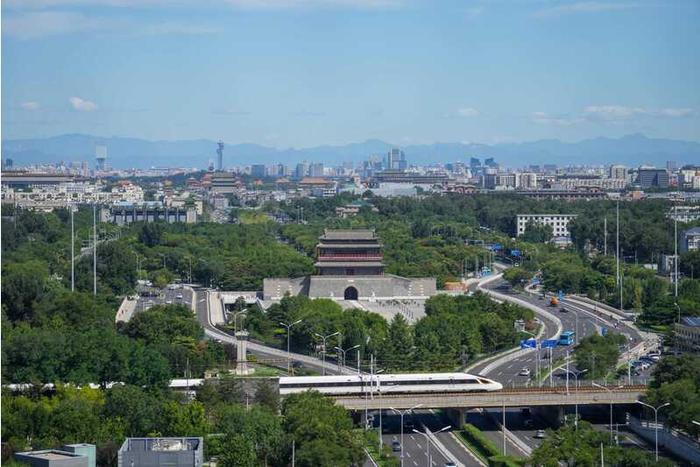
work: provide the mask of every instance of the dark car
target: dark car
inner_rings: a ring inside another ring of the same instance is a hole
[[[397,452],[401,450],[401,445],[399,441],[394,441],[391,443],[392,451]]]
[[[561,307],[559,311],[562,313],[568,313],[569,310],[563,307]]]
[[[410,430],[414,429],[414,423],[413,421],[409,419],[404,422],[404,429],[406,430]]]

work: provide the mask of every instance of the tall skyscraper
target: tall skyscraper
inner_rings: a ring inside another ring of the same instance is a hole
[[[222,171],[223,169],[223,153],[224,145],[223,141],[219,141],[217,144],[217,170]]]
[[[392,148],[387,154],[386,158],[385,169],[392,170],[406,170],[407,164],[404,152],[397,148]]]
[[[297,165],[295,171],[295,178],[300,179],[308,175],[309,170],[309,166],[308,162],[304,161],[305,162],[299,163]]]
[[[99,171],[104,171],[106,167],[107,151],[107,147],[104,145],[96,145],[95,147],[96,169]]]

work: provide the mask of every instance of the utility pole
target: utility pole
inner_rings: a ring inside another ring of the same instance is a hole
[[[604,255],[607,256],[607,217],[604,217]]]
[[[96,274],[97,254],[97,240],[96,217],[96,204],[93,204],[93,295],[96,296],[97,290],[97,278]]]
[[[619,200],[618,198],[616,208],[616,221],[617,225],[616,240],[616,252],[617,260],[616,267],[617,271],[616,273],[617,277],[617,281],[619,289],[620,303],[620,311],[623,311],[622,285],[622,278],[620,266],[620,236],[619,213]]]
[[[70,211],[71,233],[71,291],[74,292],[75,288],[75,254],[74,247],[75,243],[74,230],[74,209],[73,205],[70,205]]]
[[[675,211],[674,214],[674,283],[675,289],[674,293],[677,302],[678,292],[678,244],[677,221],[677,205],[673,207]]]

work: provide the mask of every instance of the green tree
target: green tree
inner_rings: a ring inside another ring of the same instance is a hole
[[[574,356],[577,368],[581,371],[586,370],[585,377],[593,379],[605,377],[616,366],[620,353],[620,346],[626,343],[625,336],[618,334],[609,332],[604,336],[595,334],[582,338],[574,349]]]

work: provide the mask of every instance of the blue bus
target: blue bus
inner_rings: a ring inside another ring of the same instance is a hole
[[[575,332],[573,331],[565,331],[560,335],[558,343],[560,345],[564,345],[566,346],[574,344],[575,339]]]

